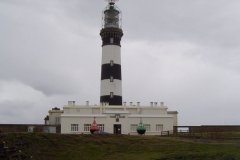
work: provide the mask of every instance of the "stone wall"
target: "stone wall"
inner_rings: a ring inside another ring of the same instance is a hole
[[[53,127],[57,128],[55,129],[56,133],[60,133],[60,126],[49,125],[33,124],[0,124],[0,132],[7,133],[24,132],[39,132],[54,133],[50,131],[55,131],[51,128],[55,128]]]

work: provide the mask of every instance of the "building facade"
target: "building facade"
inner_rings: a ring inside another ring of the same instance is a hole
[[[48,111],[48,116],[46,116],[44,120],[45,120],[45,125],[54,125],[58,126],[59,125],[60,127],[61,123],[61,115],[63,114],[63,110],[60,110],[60,108],[54,107],[55,108],[51,108],[53,109]]]
[[[68,104],[63,107],[63,112],[64,112],[61,116],[61,133],[66,134],[90,134],[90,129],[92,124],[95,118],[98,127],[101,133],[120,134],[124,134],[137,135],[137,130],[138,124],[142,121],[146,129],[146,135],[160,135],[166,131],[173,132],[173,126],[177,126],[177,111],[168,111],[168,106],[167,108],[162,101],[159,105],[157,102],[153,103],[149,106],[140,106],[140,103],[137,103],[137,105],[133,105],[131,102],[128,106],[125,102],[123,106],[117,106],[105,104],[96,106],[97,105],[89,105],[88,103],[85,105],[76,105],[74,101],[69,101]]]

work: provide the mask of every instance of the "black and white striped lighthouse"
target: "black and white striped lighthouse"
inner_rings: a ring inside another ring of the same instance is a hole
[[[122,84],[121,79],[122,81],[121,70],[121,39],[123,35],[123,32],[121,28],[121,14],[120,10],[116,7],[115,2],[117,0],[108,0],[108,5],[104,11],[103,12],[103,26],[100,33],[102,40],[102,55],[101,78],[101,91],[100,102],[103,103],[109,103],[109,105],[122,105]]]

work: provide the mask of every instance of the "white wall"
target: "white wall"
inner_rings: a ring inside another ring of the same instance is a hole
[[[61,118],[60,118],[63,113],[63,111],[59,110],[50,110],[49,113],[49,125],[60,125],[61,123]]]
[[[61,132],[65,134],[90,134],[90,132],[84,132],[84,124],[92,124],[95,116],[97,124],[104,124],[104,132],[113,133],[113,124],[121,124],[121,130],[122,134],[137,134],[131,131],[131,124],[139,124],[141,119],[144,124],[150,124],[151,130],[146,132],[146,135],[159,135],[162,133],[156,131],[156,125],[163,125],[163,131],[172,131],[177,119],[177,114],[167,114],[167,108],[164,109],[160,107],[139,107],[133,106],[135,107],[127,106],[69,106],[71,107],[64,106],[64,113],[61,117]],[[79,124],[79,130],[76,132],[71,132],[71,124]],[[122,118],[119,118],[119,122],[116,122],[116,118],[114,116],[119,113]]]

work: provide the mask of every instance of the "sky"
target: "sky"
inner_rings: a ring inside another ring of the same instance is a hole
[[[141,105],[147,105],[151,102],[165,102],[169,110],[175,110],[179,111],[178,120],[179,125],[240,125],[240,119],[240,9],[240,0],[234,0],[136,0],[120,0],[117,4],[122,12],[122,27],[124,34],[122,41],[122,67],[123,101],[130,102],[141,102]],[[48,114],[48,110],[54,107],[62,108],[70,100],[74,100],[78,104],[85,104],[85,101],[90,101],[90,104],[99,104],[100,94],[101,46],[100,30],[102,26],[102,11],[108,3],[103,0],[0,0],[0,123],[44,123],[44,117]]]

